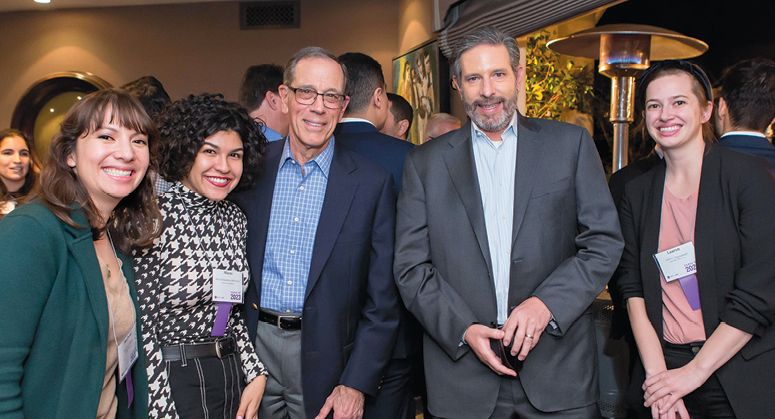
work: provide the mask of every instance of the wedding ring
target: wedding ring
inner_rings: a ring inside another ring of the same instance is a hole
[[[533,336],[532,336],[528,334],[526,334],[525,337],[528,338],[533,339]]]

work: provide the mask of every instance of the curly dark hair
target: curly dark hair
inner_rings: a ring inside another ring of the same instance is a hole
[[[254,121],[248,114],[246,110],[236,103],[227,102],[221,94],[202,94],[200,95],[190,95],[171,104],[161,115],[159,121],[159,128],[162,141],[157,151],[159,158],[159,173],[166,181],[173,182],[185,179],[193,166],[197,156],[206,139],[221,131],[231,131],[238,134],[243,144],[243,173],[234,191],[248,189],[261,171],[266,141],[262,131],[262,126]]]

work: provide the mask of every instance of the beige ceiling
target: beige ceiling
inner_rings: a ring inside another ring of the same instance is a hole
[[[143,5],[165,4],[176,3],[194,3],[224,1],[234,1],[232,0],[51,0],[51,4],[40,4],[36,3],[32,0],[0,0],[0,12],[6,11],[27,10],[49,10],[61,8],[105,7],[118,6]]]

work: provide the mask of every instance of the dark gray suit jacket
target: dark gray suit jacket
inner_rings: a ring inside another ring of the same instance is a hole
[[[582,407],[597,402],[598,392],[595,332],[590,305],[603,289],[617,265],[623,246],[618,220],[596,149],[587,131],[575,126],[553,121],[525,118],[519,115],[517,125],[518,137],[509,298],[511,308],[532,296],[540,298],[552,312],[558,327],[549,327],[524,362],[520,377],[530,402],[540,410],[553,411]],[[475,322],[493,327],[497,320],[497,308],[483,207],[475,167],[470,124],[414,149],[407,157],[398,207],[394,270],[401,297],[425,328],[424,353],[430,410],[433,415],[452,418],[488,418],[495,407],[500,378],[478,359],[467,345],[459,346],[464,331]]]

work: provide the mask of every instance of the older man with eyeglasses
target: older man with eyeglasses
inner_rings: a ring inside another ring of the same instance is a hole
[[[252,189],[235,197],[248,217],[248,246],[252,278],[245,297],[244,313],[257,353],[270,373],[259,412],[260,418],[326,418],[331,412],[336,419],[361,419],[365,398],[376,394],[385,367],[390,359],[399,321],[399,301],[392,273],[395,215],[395,195],[392,176],[378,165],[336,143],[333,133],[349,101],[347,73],[335,56],[321,48],[309,47],[297,52],[284,69],[284,83],[279,89],[283,112],[290,116],[290,130],[286,140],[267,144],[265,170]]]

